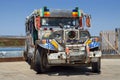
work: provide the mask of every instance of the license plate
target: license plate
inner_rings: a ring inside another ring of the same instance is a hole
[[[73,52],[79,52],[79,49],[73,49]]]
[[[93,57],[92,60],[92,62],[98,62],[99,59],[95,57]]]

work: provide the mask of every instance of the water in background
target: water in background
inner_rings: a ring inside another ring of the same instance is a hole
[[[24,47],[0,47],[0,58],[6,58],[19,57],[23,57]]]

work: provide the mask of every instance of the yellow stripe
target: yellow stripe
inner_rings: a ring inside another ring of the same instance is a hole
[[[88,45],[93,41],[89,39],[89,40],[86,41],[85,44]]]
[[[78,12],[72,12],[72,14],[78,14]]]
[[[44,14],[50,14],[50,12],[44,12]]]
[[[75,17],[79,16],[78,15],[78,12],[72,12],[72,16]]]
[[[52,40],[51,43],[57,50],[58,48],[58,43],[54,40]]]
[[[49,15],[50,17],[50,12],[44,12],[44,16],[48,17]]]

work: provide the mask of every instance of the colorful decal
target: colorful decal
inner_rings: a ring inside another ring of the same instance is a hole
[[[57,49],[58,49],[58,43],[53,39],[51,42],[52,45]]]
[[[94,41],[90,43],[89,46],[91,48],[95,48],[100,46],[100,44],[101,43],[97,42]]]

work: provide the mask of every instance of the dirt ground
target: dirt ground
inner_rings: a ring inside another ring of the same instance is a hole
[[[1,62],[0,65],[0,80],[120,80],[120,59],[102,59],[102,67],[101,72],[100,74],[94,73],[92,73],[90,68],[78,67],[55,67],[49,68],[51,69],[47,72],[43,74],[36,74],[36,72],[30,69],[29,63],[28,65],[27,63],[23,61],[19,62]]]

